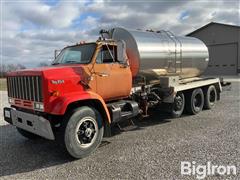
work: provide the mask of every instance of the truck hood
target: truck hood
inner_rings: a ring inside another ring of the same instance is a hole
[[[20,70],[8,73],[7,76],[43,76],[47,78],[57,78],[61,76],[62,77],[82,76],[85,71],[84,65],[68,65],[64,66],[53,66],[36,68]]]

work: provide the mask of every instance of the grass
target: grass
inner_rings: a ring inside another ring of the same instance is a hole
[[[0,78],[0,91],[6,91],[7,89],[6,79],[4,78]]]

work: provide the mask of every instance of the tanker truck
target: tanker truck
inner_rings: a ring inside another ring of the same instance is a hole
[[[140,116],[147,116],[150,109],[157,109],[161,111],[161,107],[167,107],[167,112],[175,118],[179,118],[184,111],[193,115],[200,113],[204,109],[212,109],[220,97],[222,89],[219,78],[206,78],[200,77],[208,65],[209,57],[207,48],[204,43],[193,37],[176,36],[168,31],[152,31],[130,30],[117,27],[109,30],[101,30],[99,38],[96,42],[82,42],[63,48],[49,67],[22,70],[8,73],[7,77],[8,99],[11,106],[4,108],[4,120],[15,126],[18,132],[23,136],[30,139],[35,139],[42,137],[51,140],[56,140],[73,158],[83,158],[92,153],[100,144],[104,136],[111,136],[111,127],[124,121]]]

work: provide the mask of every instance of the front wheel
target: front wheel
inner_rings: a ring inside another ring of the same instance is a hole
[[[91,107],[84,106],[76,109],[72,112],[70,116],[66,119],[67,123],[65,123],[63,141],[64,139],[64,144],[69,154],[73,157],[79,159],[79,158],[83,158],[87,156],[93,152],[99,145],[101,142],[103,135],[104,127],[103,129],[102,119],[100,113],[95,109]]]

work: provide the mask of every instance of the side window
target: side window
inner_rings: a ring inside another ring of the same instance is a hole
[[[97,56],[96,62],[99,64],[103,63],[102,62],[102,51],[101,49]]]
[[[109,44],[107,48],[107,46],[102,46],[102,48],[100,52],[98,54],[96,61],[98,63],[113,63],[117,61],[117,47],[115,46],[110,46]]]

